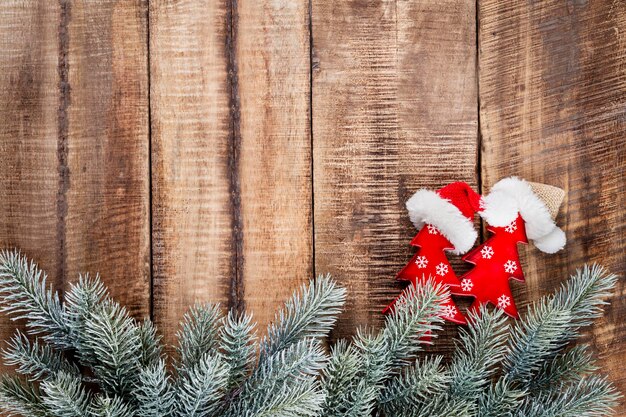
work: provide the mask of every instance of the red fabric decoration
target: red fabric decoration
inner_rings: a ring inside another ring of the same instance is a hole
[[[434,191],[423,189],[419,190],[407,201],[406,206],[411,220],[419,231],[410,244],[419,248],[411,260],[398,274],[397,279],[401,281],[408,281],[412,285],[423,285],[424,281],[430,277],[434,282],[442,284],[449,290],[460,287],[460,282],[449,262],[445,252],[450,251],[456,254],[466,253],[473,245],[478,235],[473,224],[473,216],[481,207],[481,196],[474,191],[466,182],[454,182]],[[444,302],[442,318],[455,323],[464,324],[468,322],[450,297]],[[392,311],[397,298],[383,311],[387,313]]]
[[[422,285],[430,275],[434,282],[443,284],[450,289],[455,288],[460,288],[460,282],[452,268],[444,251],[450,251],[455,247],[441,233],[437,228],[428,224],[420,230],[411,242],[411,246],[416,246],[418,250],[407,265],[398,273],[397,279],[401,281],[407,281],[416,286]],[[448,298],[443,305],[443,313],[442,317],[446,320],[456,323],[463,324],[467,323],[466,319],[460,311],[452,299]],[[384,314],[392,311],[397,299],[384,309]]]
[[[477,237],[477,233],[474,227],[473,218],[476,211],[480,210],[481,198],[469,185],[463,182],[454,182],[436,191],[424,189],[419,190],[407,201],[406,205],[410,219],[419,231],[427,224],[436,227],[440,232],[453,246],[452,252],[456,254],[462,254],[471,249]]]
[[[465,217],[470,220],[473,218],[476,211],[480,209],[480,206],[482,197],[471,188],[467,183],[459,181],[450,184],[438,190],[437,193],[442,198],[453,204],[461,213]]]
[[[487,230],[494,233],[487,241],[463,257],[464,260],[476,266],[460,278],[460,286],[451,288],[452,293],[457,295],[472,296],[476,298],[469,310],[476,310],[483,304],[491,303],[501,309],[510,316],[519,317],[509,286],[509,277],[523,282],[524,278],[517,248],[517,243],[528,243],[525,228],[525,223],[520,215],[516,220],[504,227],[487,226]]]

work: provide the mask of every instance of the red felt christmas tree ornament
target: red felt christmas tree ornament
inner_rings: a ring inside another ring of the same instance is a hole
[[[529,238],[539,250],[548,253],[555,253],[565,246],[565,235],[561,229],[557,227],[554,221],[564,196],[564,190],[544,184],[532,183],[511,176],[496,183],[489,194],[483,199],[480,215],[488,222],[487,230],[492,233],[487,241],[463,257],[465,261],[474,264],[474,267],[460,278],[461,282],[459,287],[451,287],[452,294],[471,296],[475,299],[471,309],[477,310],[480,305],[490,303],[502,309],[507,314],[516,318],[518,314],[509,285],[509,279],[524,280],[517,248],[517,243],[528,243]]]
[[[410,218],[419,232],[410,243],[418,249],[409,263],[398,273],[397,280],[409,282],[413,285],[420,285],[429,277],[436,282],[444,285],[450,290],[460,288],[461,283],[451,267],[445,252],[449,251],[459,255],[468,251],[473,245],[478,235],[473,224],[473,217],[480,208],[481,198],[469,185],[463,182],[455,182],[435,191],[423,189],[416,192],[406,203]],[[449,321],[462,324],[467,321],[452,299],[448,298],[443,306],[443,318]],[[396,299],[383,311],[388,312],[392,310]]]

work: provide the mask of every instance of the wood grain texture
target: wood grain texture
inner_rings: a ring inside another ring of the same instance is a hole
[[[236,309],[248,308],[262,326],[272,318],[276,309],[299,283],[309,278],[312,272],[311,157],[309,95],[310,88],[308,3],[304,2],[231,2],[181,1],[153,3],[150,15],[151,28],[153,181],[154,314],[169,339],[183,312],[195,301],[221,302]]]
[[[231,278],[236,271],[237,260],[232,230],[234,210],[232,198],[237,198],[237,188],[231,190],[232,140],[230,118],[229,58],[226,42],[230,19],[229,2],[208,0],[166,1],[150,2],[151,119],[152,131],[152,172],[153,294],[154,319],[164,334],[166,342],[171,342],[183,314],[194,301],[210,301],[228,304]]]
[[[0,244],[2,248],[17,247],[36,259],[51,275],[51,282],[58,287],[62,287],[62,279],[56,276],[62,254],[57,244],[57,219],[56,200],[59,181],[57,151],[57,113],[59,105],[59,78],[57,73],[59,9],[55,3],[46,3],[39,7],[22,7],[23,1],[7,1],[0,6],[0,65],[0,101],[4,103],[0,110],[0,214]],[[0,336],[4,341],[12,335],[15,324],[3,315],[0,321]]]
[[[395,274],[409,260],[413,249],[408,245],[415,232],[404,207],[405,200],[420,187],[438,188],[453,180],[464,180],[474,185],[477,181],[477,95],[475,72],[475,3],[454,0],[421,2],[369,1],[338,2],[327,0],[314,0],[312,6],[314,60],[313,69],[313,122],[315,264],[317,273],[330,272],[349,290],[348,310],[341,319],[335,337],[350,336],[357,326],[381,324],[381,309],[400,292],[401,286],[395,282]]]
[[[149,247],[148,90],[146,2],[140,1],[104,1],[87,5],[77,1],[40,2],[32,1],[5,1],[0,7],[0,42],[3,49],[0,82],[0,99],[4,104],[1,111],[0,145],[2,149],[0,167],[0,247],[18,247],[49,273],[51,284],[62,290],[82,272],[100,273],[114,296],[128,307],[136,317],[148,316],[150,305],[149,272]]]
[[[236,50],[240,115],[240,149],[239,177],[241,184],[242,245],[240,278],[244,287],[245,308],[253,314],[261,329],[273,318],[275,312],[300,284],[312,277],[312,227],[310,105],[309,5],[307,0],[239,0],[233,14],[236,18]]]
[[[527,284],[515,286],[520,306],[550,291],[585,262],[598,262],[623,277],[626,272],[626,224],[624,174],[626,167],[626,142],[624,138],[626,121],[626,3],[614,1],[555,1],[535,2],[517,1],[505,3],[494,0],[479,1],[479,63],[481,131],[483,140],[482,175],[486,189],[500,178],[509,175],[518,175],[530,180],[559,186],[566,190],[566,200],[558,221],[566,231],[569,240],[566,249],[557,255],[543,255],[532,246],[527,249],[523,261]],[[624,317],[626,313],[626,286],[622,278],[606,314],[593,329],[587,339],[600,353],[600,365],[622,392],[626,391],[626,377],[622,371],[626,354]],[[626,407],[622,404],[617,414],[626,416]]]
[[[98,272],[114,297],[124,304],[135,317],[148,317],[150,309],[150,203],[148,96],[147,28],[147,0],[107,0],[96,2],[72,1],[64,10],[68,22],[67,75],[69,81],[67,96],[60,100],[68,100],[66,114],[59,114],[59,119],[67,118],[67,166],[61,169],[67,170],[65,230],[67,264],[66,275],[73,280],[83,271]]]

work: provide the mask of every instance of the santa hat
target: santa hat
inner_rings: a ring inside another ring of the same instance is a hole
[[[454,182],[436,191],[424,189],[419,190],[407,201],[406,205],[411,220],[419,231],[426,224],[430,224],[436,227],[454,246],[453,250],[454,254],[462,254],[471,249],[477,237],[477,233],[473,224],[473,216],[480,208],[481,197],[467,184],[463,182]]]
[[[501,180],[492,187],[490,194],[484,197],[483,208],[480,214],[490,225],[497,227],[503,227],[515,220],[519,212],[525,223],[527,237],[532,240],[537,248],[546,253],[554,253],[562,249],[566,242],[565,233],[555,225],[555,219],[565,194],[562,189],[544,184],[533,183],[514,177],[510,177]]]

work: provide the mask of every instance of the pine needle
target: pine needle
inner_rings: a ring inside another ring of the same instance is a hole
[[[250,314],[231,312],[224,316],[218,305],[195,305],[185,316],[178,336],[177,359],[168,358],[156,328],[149,319],[139,323],[111,298],[99,277],[82,276],[68,289],[64,299],[47,287],[45,274],[18,252],[0,252],[0,309],[16,320],[26,320],[26,333],[18,331],[3,350],[4,361],[27,379],[4,376],[0,381],[0,411],[20,417],[367,417],[596,417],[610,415],[620,395],[606,378],[594,374],[597,370],[587,346],[571,346],[583,328],[601,315],[605,301],[617,278],[596,266],[582,268],[553,295],[540,299],[509,333],[503,313],[483,310],[471,316],[468,328],[460,328],[459,339],[450,363],[444,364],[442,358],[424,354],[421,349],[435,338],[442,323],[441,310],[448,293],[431,281],[407,288],[380,330],[359,329],[352,341],[338,341],[327,353],[323,340],[330,333],[347,295],[329,276],[322,276],[299,289],[278,313],[266,336],[258,343]]]
[[[306,338],[323,338],[327,336],[332,328],[345,302],[346,290],[338,286],[330,277],[330,275],[320,276],[315,280],[310,281],[308,286],[304,285],[292,297],[277,314],[273,323],[268,326],[267,336],[262,340],[260,350],[261,356],[259,361],[263,362],[270,356]]]
[[[0,312],[6,313],[11,316],[13,320],[26,320],[26,327],[29,333],[35,335],[42,335],[43,339],[59,348],[65,349],[73,347],[69,337],[70,329],[64,315],[58,295],[47,287],[47,277],[34,262],[29,260],[18,252],[1,251],[0,256]]]
[[[224,360],[229,366],[229,373],[227,387],[230,390],[241,384],[249,373],[252,368],[256,353],[254,343],[256,337],[254,333],[255,324],[252,324],[252,315],[241,314],[231,311],[224,320],[220,332],[220,338],[221,342],[220,347]]]
[[[522,383],[525,387],[529,385],[535,373],[542,369],[546,363],[563,350],[567,343],[576,338],[581,327],[591,324],[593,320],[602,314],[602,308],[606,303],[603,298],[608,297],[617,280],[616,276],[608,273],[600,266],[595,265],[581,269],[566,282],[561,287],[554,295],[544,297],[530,308],[526,316],[518,321],[512,331],[509,348],[504,361],[504,369],[510,379]]]
[[[171,378],[167,372],[165,362],[161,359],[155,364],[143,369],[139,375],[139,382],[137,388],[134,393],[137,403],[137,417],[155,417],[168,416],[172,414],[175,403],[175,393],[171,383]]]

